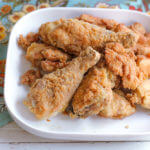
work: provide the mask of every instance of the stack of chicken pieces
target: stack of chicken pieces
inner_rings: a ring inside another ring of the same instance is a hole
[[[53,22],[48,22],[41,25],[38,33],[30,33],[24,38],[21,34],[18,40],[18,44],[26,51],[26,59],[32,63],[32,66],[36,68],[36,70],[28,70],[21,78],[21,83],[30,86],[30,91],[24,103],[35,115],[39,119],[46,119],[60,112],[66,112],[72,119],[77,117],[84,118],[94,115],[110,118],[123,118],[136,112],[136,104],[138,104],[145,108],[150,109],[150,81],[148,78],[150,75],[150,33],[146,33],[144,27],[139,23],[135,23],[129,26],[126,26],[113,20],[105,19],[100,18],[85,14],[84,14],[76,18],[70,19],[63,19]]]

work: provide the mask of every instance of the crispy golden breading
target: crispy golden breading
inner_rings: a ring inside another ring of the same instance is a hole
[[[141,44],[137,44],[134,48],[137,55],[144,55],[145,56],[150,57],[150,46],[143,45]]]
[[[134,106],[132,106],[130,102],[121,94],[120,95],[121,91],[117,92],[119,91],[113,91],[113,96],[111,100],[105,104],[103,108],[105,108],[101,111],[100,111],[99,115],[103,117],[110,118],[120,119],[131,115],[136,111]]]
[[[70,60],[70,56],[67,54],[63,52],[58,49],[51,46],[48,46],[44,44],[38,43],[32,43],[30,47],[28,47],[26,55],[26,59],[34,63],[34,60],[41,60],[46,59],[51,61],[55,61],[66,62],[69,58]]]
[[[95,17],[91,15],[85,14],[80,15],[77,19],[82,20],[89,23],[97,25],[101,27],[103,27],[109,30],[113,30],[118,24],[115,20],[109,19],[105,19],[97,17]]]
[[[43,71],[47,72],[51,72],[57,70],[55,69],[60,69],[66,66],[67,66],[68,63],[66,62],[54,62],[47,60],[43,60],[45,61],[41,61],[41,67]]]
[[[134,46],[138,40],[136,35],[134,33],[118,32],[116,33],[112,31],[104,29],[104,28],[82,21],[75,19],[70,19],[66,20],[63,20],[56,24],[56,22],[52,22],[46,23],[40,26],[39,33],[41,37],[44,42],[63,49],[65,51],[72,54],[79,55],[79,53],[85,49],[89,46],[90,46],[96,50],[100,51],[104,47],[107,42],[117,42],[121,43],[126,47]]]
[[[33,84],[36,80],[37,79],[41,78],[42,76],[39,70],[35,70],[31,69],[29,70],[22,75],[21,78],[21,84],[28,85],[28,86],[32,86]]]
[[[18,41],[18,45],[24,49],[22,50],[25,50],[26,52],[27,48],[32,44],[30,43],[37,42],[39,40],[39,36],[38,33],[35,33],[32,32],[28,33],[26,37],[23,37],[23,35],[20,35]]]
[[[55,62],[53,61],[65,62],[70,59],[70,56],[68,54],[61,51],[60,50],[53,47],[50,47],[49,45],[48,49],[45,49],[45,50],[41,52],[44,58],[46,59]]]
[[[54,71],[59,68],[62,68],[67,65],[67,62],[71,57],[67,54],[51,46],[47,46],[47,45],[39,43],[32,43],[31,46],[28,47],[26,55],[26,59],[30,61],[32,64],[32,65],[41,69],[45,72],[50,72]]]
[[[135,89],[146,79],[147,79],[147,75],[138,67],[135,60],[135,56],[133,52],[129,52],[124,49],[121,44],[117,43],[110,43],[106,45],[105,56],[106,61],[109,68],[109,69],[117,75],[121,76],[122,78],[122,83],[124,88]]]
[[[148,79],[146,80],[141,84],[137,87],[137,89],[130,94],[127,94],[127,99],[128,99],[134,104],[139,104],[143,107],[147,109],[150,109],[150,80]]]
[[[100,58],[100,54],[91,48],[89,47],[84,51],[76,58],[71,61],[66,67],[62,69],[58,69],[54,72],[49,74],[43,75],[45,76],[41,79],[36,80],[36,81],[31,88],[26,101],[25,100],[25,105],[29,108],[31,112],[33,112],[38,119],[44,119],[63,111],[64,111],[72,97],[75,91],[78,87],[83,77],[85,72],[90,68],[97,63]]]
[[[112,92],[111,88],[113,85],[110,80],[109,77],[111,73],[105,68],[99,68],[96,66],[90,70],[81,83],[75,94],[73,98],[72,105],[73,109],[73,113],[77,116],[84,118],[89,116],[98,114],[103,108],[104,104],[106,103],[110,100],[112,96]],[[115,77],[111,77],[114,79],[115,79]]]
[[[149,76],[147,77],[150,77],[150,58],[146,57],[142,55],[137,55],[137,61],[136,59],[137,64],[142,71]]]
[[[123,118],[132,114],[135,112],[135,108],[131,106],[130,102],[127,101],[124,97],[119,95],[115,92],[111,89],[113,89],[115,85],[113,84],[116,82],[117,78],[115,75],[106,68],[99,68],[95,65],[89,72],[83,80],[80,85],[75,94],[73,98],[72,104],[73,112],[73,116],[71,113],[71,117],[80,116],[78,117],[84,118],[89,116],[98,114],[101,116],[109,118]]]
[[[146,31],[142,24],[135,22],[137,23],[135,23],[128,27],[130,28],[130,29],[139,34],[143,34],[143,36],[146,32]]]

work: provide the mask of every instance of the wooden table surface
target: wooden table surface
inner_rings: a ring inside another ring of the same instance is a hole
[[[66,141],[62,141],[46,139],[35,136],[28,133],[19,127],[13,122],[14,123],[9,123],[9,124],[1,128],[0,129],[0,150],[36,150],[59,150],[57,149],[66,150],[72,150],[83,149],[90,150],[88,149],[96,150],[100,149],[105,150],[112,150],[116,149],[127,150],[149,150],[150,148],[150,142],[80,142]]]

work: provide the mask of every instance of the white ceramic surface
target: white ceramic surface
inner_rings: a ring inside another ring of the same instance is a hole
[[[47,8],[49,9],[44,9],[33,12],[20,19],[14,27],[11,33],[8,48],[6,68],[5,83],[4,96],[5,94],[5,102],[10,113],[14,120],[24,129],[36,135],[48,138],[60,139],[75,140],[103,141],[130,141],[150,139],[150,111],[139,108],[135,114],[122,120],[115,120],[96,117],[92,117],[85,119],[78,119],[72,120],[68,117],[61,114],[52,118],[50,118],[51,122],[37,120],[34,116],[22,103],[26,96],[29,90],[19,83],[20,81],[20,77],[26,70],[30,68],[30,64],[25,60],[24,55],[25,54],[17,44],[17,39],[20,34],[26,35],[30,31],[36,32],[41,24],[49,21],[53,21],[62,18],[70,18],[78,16],[84,13],[90,14],[96,16],[107,18],[115,19],[117,21],[122,22],[128,25],[134,22],[139,22],[143,24],[148,31],[150,31],[150,16],[139,12],[123,10],[104,9],[86,8]],[[129,127],[127,130],[125,127],[127,124]]]

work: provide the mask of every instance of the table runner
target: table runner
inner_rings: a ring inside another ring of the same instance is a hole
[[[5,62],[7,51],[7,47],[11,30],[15,23],[22,17],[28,13],[35,10],[39,9],[43,9],[49,7],[89,7],[102,8],[123,9],[127,9],[144,12],[150,14],[150,0],[0,0],[0,127],[6,124],[12,120],[7,111],[3,98],[4,79],[5,73]]]

